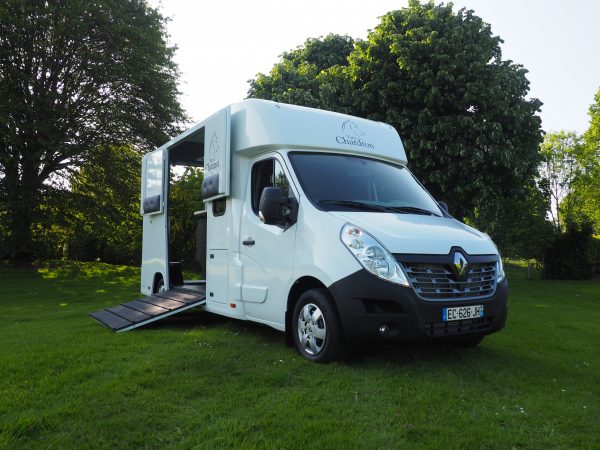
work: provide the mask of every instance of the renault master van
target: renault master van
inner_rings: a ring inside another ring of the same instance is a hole
[[[266,101],[251,99],[228,106],[142,158],[142,185],[143,247],[141,281],[143,298],[91,314],[93,318],[117,331],[126,331],[193,307],[217,314],[261,323],[285,332],[286,341],[311,361],[325,362],[340,358],[351,346],[380,341],[405,341],[426,340],[474,347],[487,335],[505,327],[508,286],[499,252],[489,237],[451,217],[445,205],[435,200],[411,173],[401,138],[391,125],[342,114]],[[174,166],[203,167],[204,177],[201,193],[206,210],[198,211],[197,255],[205,269],[205,280],[183,280],[181,263],[169,260],[169,180]]]

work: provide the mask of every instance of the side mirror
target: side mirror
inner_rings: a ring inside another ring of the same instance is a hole
[[[262,192],[259,203],[259,219],[266,224],[275,224],[283,222],[282,207],[284,204],[282,197],[282,190],[278,187],[265,187]]]
[[[448,207],[448,206],[445,202],[439,201],[437,202],[441,209],[442,209],[447,213],[449,214]]]

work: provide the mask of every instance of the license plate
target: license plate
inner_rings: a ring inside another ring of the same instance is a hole
[[[442,314],[443,316],[443,321],[448,321],[463,320],[477,318],[484,316],[484,309],[483,305],[476,305],[474,306],[468,306],[447,308],[443,308]]]

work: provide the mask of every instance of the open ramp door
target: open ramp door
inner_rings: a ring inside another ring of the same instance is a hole
[[[91,318],[114,331],[121,332],[130,330],[156,321],[198,306],[206,304],[206,298],[204,286],[198,286],[194,289],[176,288],[112,307],[103,309],[90,314]]]

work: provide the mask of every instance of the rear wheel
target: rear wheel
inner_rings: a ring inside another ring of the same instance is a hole
[[[153,293],[153,294],[160,293],[166,291],[166,289],[163,277],[161,276],[163,275],[159,275],[155,283],[155,287]]]
[[[316,362],[325,363],[341,358],[345,353],[346,347],[341,324],[330,295],[326,289],[311,289],[302,294],[295,306],[292,321],[292,332],[296,346],[300,354],[308,359]]]

